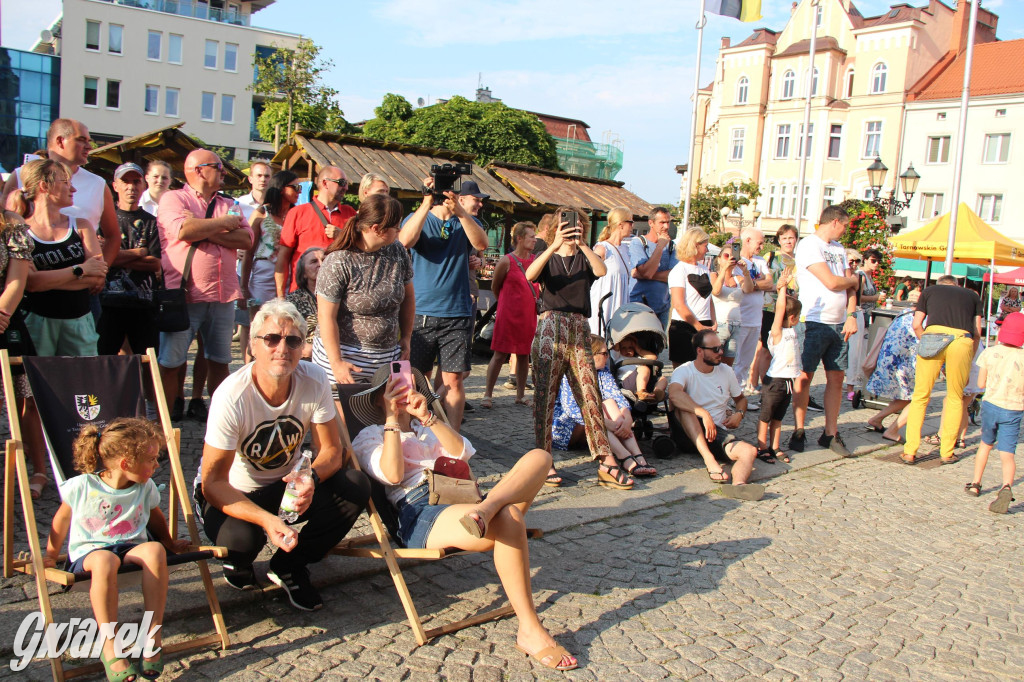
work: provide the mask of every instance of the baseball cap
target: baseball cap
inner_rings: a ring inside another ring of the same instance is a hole
[[[138,165],[134,163],[129,162],[119,165],[114,172],[114,179],[120,179],[129,172],[135,172],[144,178],[145,174],[142,168]]]
[[[476,181],[472,180],[464,180],[461,185],[461,189],[459,193],[460,196],[474,196],[480,199],[489,199],[489,194],[482,193]]]
[[[1007,315],[1004,319],[998,334],[998,342],[1015,347],[1020,347],[1024,346],[1024,312],[1015,312]]]

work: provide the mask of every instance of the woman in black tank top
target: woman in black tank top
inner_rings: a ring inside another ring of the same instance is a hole
[[[535,259],[526,272],[527,280],[541,282],[541,311],[531,352],[535,386],[534,409],[536,446],[551,453],[553,412],[563,374],[567,375],[571,389],[583,415],[586,436],[592,456],[599,461],[598,473],[599,485],[621,489],[631,489],[634,480],[622,469],[612,453],[606,434],[590,341],[590,289],[593,282],[608,272],[603,260],[580,239],[587,224],[584,213],[578,213],[580,227],[569,227],[562,215],[574,209],[562,207],[555,211],[558,223],[551,245]],[[546,484],[556,486],[562,482],[553,466]]]
[[[85,356],[96,354],[97,333],[89,307],[89,292],[103,287],[107,269],[95,231],[88,222],[63,215],[60,210],[73,205],[70,175],[61,163],[47,159],[30,162],[21,169],[21,177],[24,187],[18,198],[20,213],[25,217],[29,235],[34,244],[32,255],[35,269],[29,273],[27,285],[29,314],[26,323],[39,355]]]

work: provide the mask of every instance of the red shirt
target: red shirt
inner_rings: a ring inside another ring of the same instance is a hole
[[[310,247],[327,248],[334,240],[327,237],[323,225],[311,203],[295,206],[288,214],[280,236],[280,245],[293,249],[288,272],[288,285],[285,289],[289,292],[296,290],[295,273],[297,264],[303,253]],[[337,229],[343,228],[348,219],[356,215],[356,210],[347,205],[339,204],[335,209],[328,211],[324,205],[314,198],[313,201],[317,203],[330,223]]]

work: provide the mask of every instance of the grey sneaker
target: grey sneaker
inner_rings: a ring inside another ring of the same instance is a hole
[[[307,611],[314,611],[319,609],[323,606],[323,602],[318,592],[311,582],[308,569],[304,567],[294,569],[291,573],[284,573],[278,574],[272,567],[268,571],[268,578],[284,590],[293,606],[299,609]]]
[[[833,436],[828,436],[823,433],[818,440],[819,446],[830,450],[841,457],[846,458],[851,457],[852,453],[848,449],[838,433]]]

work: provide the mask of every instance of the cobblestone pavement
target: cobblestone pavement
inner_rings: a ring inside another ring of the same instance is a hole
[[[313,568],[327,607],[312,615],[290,609],[277,588],[249,594],[229,590],[214,572],[233,644],[227,652],[206,651],[168,663],[167,679],[529,679],[538,678],[610,679],[1024,679],[1024,570],[1020,561],[1021,503],[1003,517],[985,510],[999,483],[997,465],[991,462],[981,500],[963,494],[974,460],[939,468],[933,459],[914,467],[903,466],[859,425],[871,412],[848,410],[841,417],[847,444],[868,455],[844,461],[818,449],[796,456],[792,465],[759,465],[754,478],[771,478],[765,500],[743,504],[721,497],[692,456],[654,461],[663,474],[627,493],[597,487],[587,452],[556,454],[569,485],[543,491],[528,520],[547,534],[530,545],[533,586],[542,620],[560,642],[580,658],[580,670],[562,674],[541,668],[514,650],[514,618],[470,628],[417,648],[388,575],[374,562],[332,558]],[[421,614],[446,622],[504,602],[489,555],[470,555],[406,567],[404,573]],[[492,481],[532,444],[529,410],[512,404],[512,392],[498,389],[495,410],[471,412],[464,429],[481,451],[473,466],[485,481]],[[167,635],[172,640],[209,630],[192,569],[173,575]],[[0,583],[0,658],[9,657],[16,626],[35,605],[34,586],[21,576]],[[200,424],[183,423],[183,456],[187,473],[194,470],[202,435]],[[85,595],[56,595],[57,620],[86,615]],[[134,592],[122,594],[124,620],[137,619],[141,606]],[[483,366],[477,366],[470,382],[469,399],[479,403]],[[49,667],[36,661],[19,679],[47,679]],[[36,509],[47,520],[57,502],[51,488]],[[808,429],[813,443],[820,429],[820,414]],[[747,438],[754,424],[746,424],[739,434]]]

